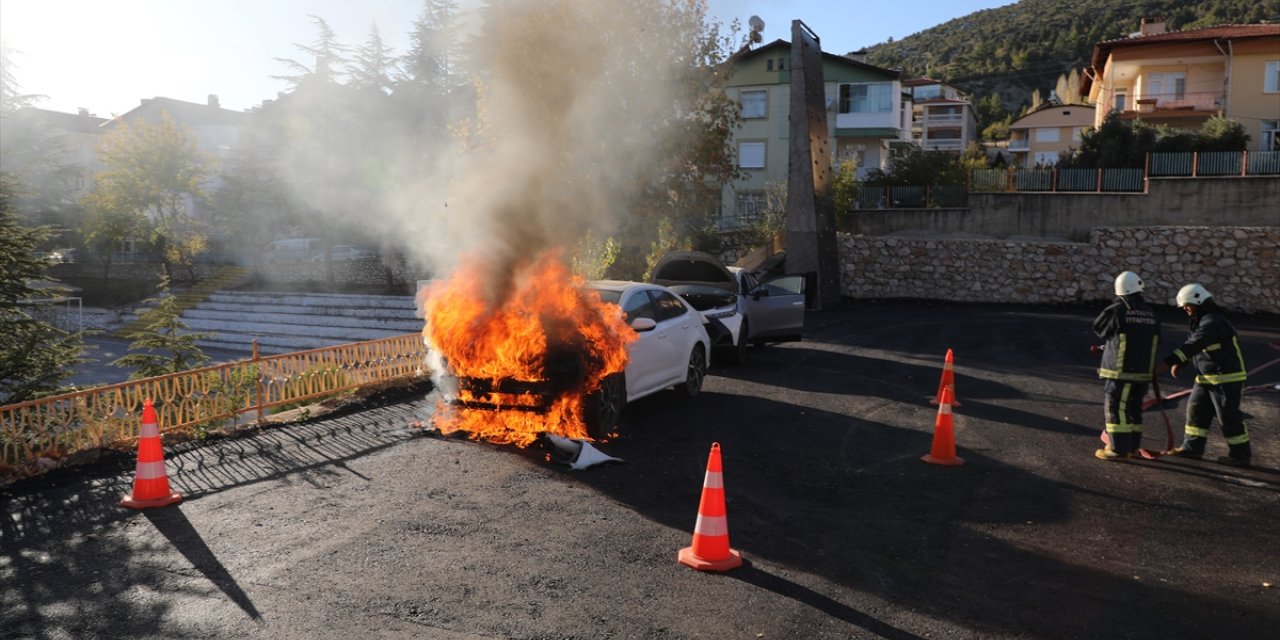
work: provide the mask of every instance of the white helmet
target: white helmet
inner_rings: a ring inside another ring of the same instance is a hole
[[[1136,273],[1129,271],[1125,271],[1118,275],[1115,280],[1114,286],[1116,295],[1128,295],[1142,292],[1144,287],[1143,281]]]
[[[1195,305],[1199,305],[1211,297],[1211,293],[1201,285],[1196,283],[1186,285],[1179,290],[1176,297],[1176,301],[1178,306],[1190,304]]]

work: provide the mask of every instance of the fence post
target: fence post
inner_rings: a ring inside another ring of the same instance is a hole
[[[1244,150],[1242,153],[1241,172],[1241,176],[1243,177],[1248,175],[1247,171],[1248,163],[1248,151]]]
[[[1152,155],[1149,151],[1145,155],[1143,174],[1143,189],[1142,191],[1144,194],[1149,193],[1149,179]]]
[[[1051,192],[1058,192],[1058,169],[1056,166],[1051,169]]]
[[[1006,182],[1005,191],[1016,191],[1015,178],[1015,173],[1016,169],[1013,167],[1009,167],[1008,172],[1006,178]]]
[[[1192,151],[1192,172],[1191,177],[1197,177],[1198,173],[1198,151]]]
[[[1101,193],[1103,190],[1103,170],[1100,166],[1097,170],[1096,185],[1096,192]]]
[[[254,364],[254,368],[256,372],[256,394],[255,400],[258,424],[262,423],[264,419],[264,415],[263,396],[264,392],[263,385],[263,372],[260,363],[260,355],[258,342],[255,338],[251,343],[252,349],[252,354],[251,359]]]

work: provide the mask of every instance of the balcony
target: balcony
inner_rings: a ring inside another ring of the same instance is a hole
[[[1136,96],[1134,100],[1135,108],[1122,113],[1118,116],[1125,119],[1167,119],[1190,118],[1206,118],[1221,110],[1225,99],[1221,93],[1207,92],[1185,92],[1179,93],[1145,94]]]
[[[964,147],[964,140],[960,139],[926,139],[921,141],[922,148],[926,150],[951,151],[962,151]]]
[[[1008,149],[1011,151],[1029,151],[1029,139],[1025,138],[1021,139],[1010,139],[1008,142]]]
[[[948,125],[955,126],[960,126],[964,121],[964,114],[956,113],[945,113],[935,114],[927,112],[923,119],[924,124],[928,126],[944,126]]]

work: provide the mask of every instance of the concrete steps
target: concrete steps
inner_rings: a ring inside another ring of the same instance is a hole
[[[237,284],[248,276],[250,269],[240,266],[224,266],[219,268],[211,276],[184,290],[173,291],[172,293],[177,300],[179,309],[184,311],[195,307],[217,290]],[[113,333],[117,337],[126,339],[134,332],[142,328],[142,324],[138,321],[138,317],[142,310],[138,309],[127,317],[124,324]]]
[[[346,295],[340,294],[308,294],[292,292],[247,292],[223,290],[214,292],[182,313],[182,321],[191,333],[209,334],[196,342],[202,348],[251,354],[254,339],[258,342],[260,355],[272,355],[421,332],[424,322],[417,317],[413,296]]]

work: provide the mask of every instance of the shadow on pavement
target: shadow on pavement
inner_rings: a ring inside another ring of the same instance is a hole
[[[261,616],[248,596],[209,548],[179,507],[173,509],[149,510],[143,511],[146,517],[175,549],[179,551],[189,562],[251,618],[255,620],[261,620]]]

